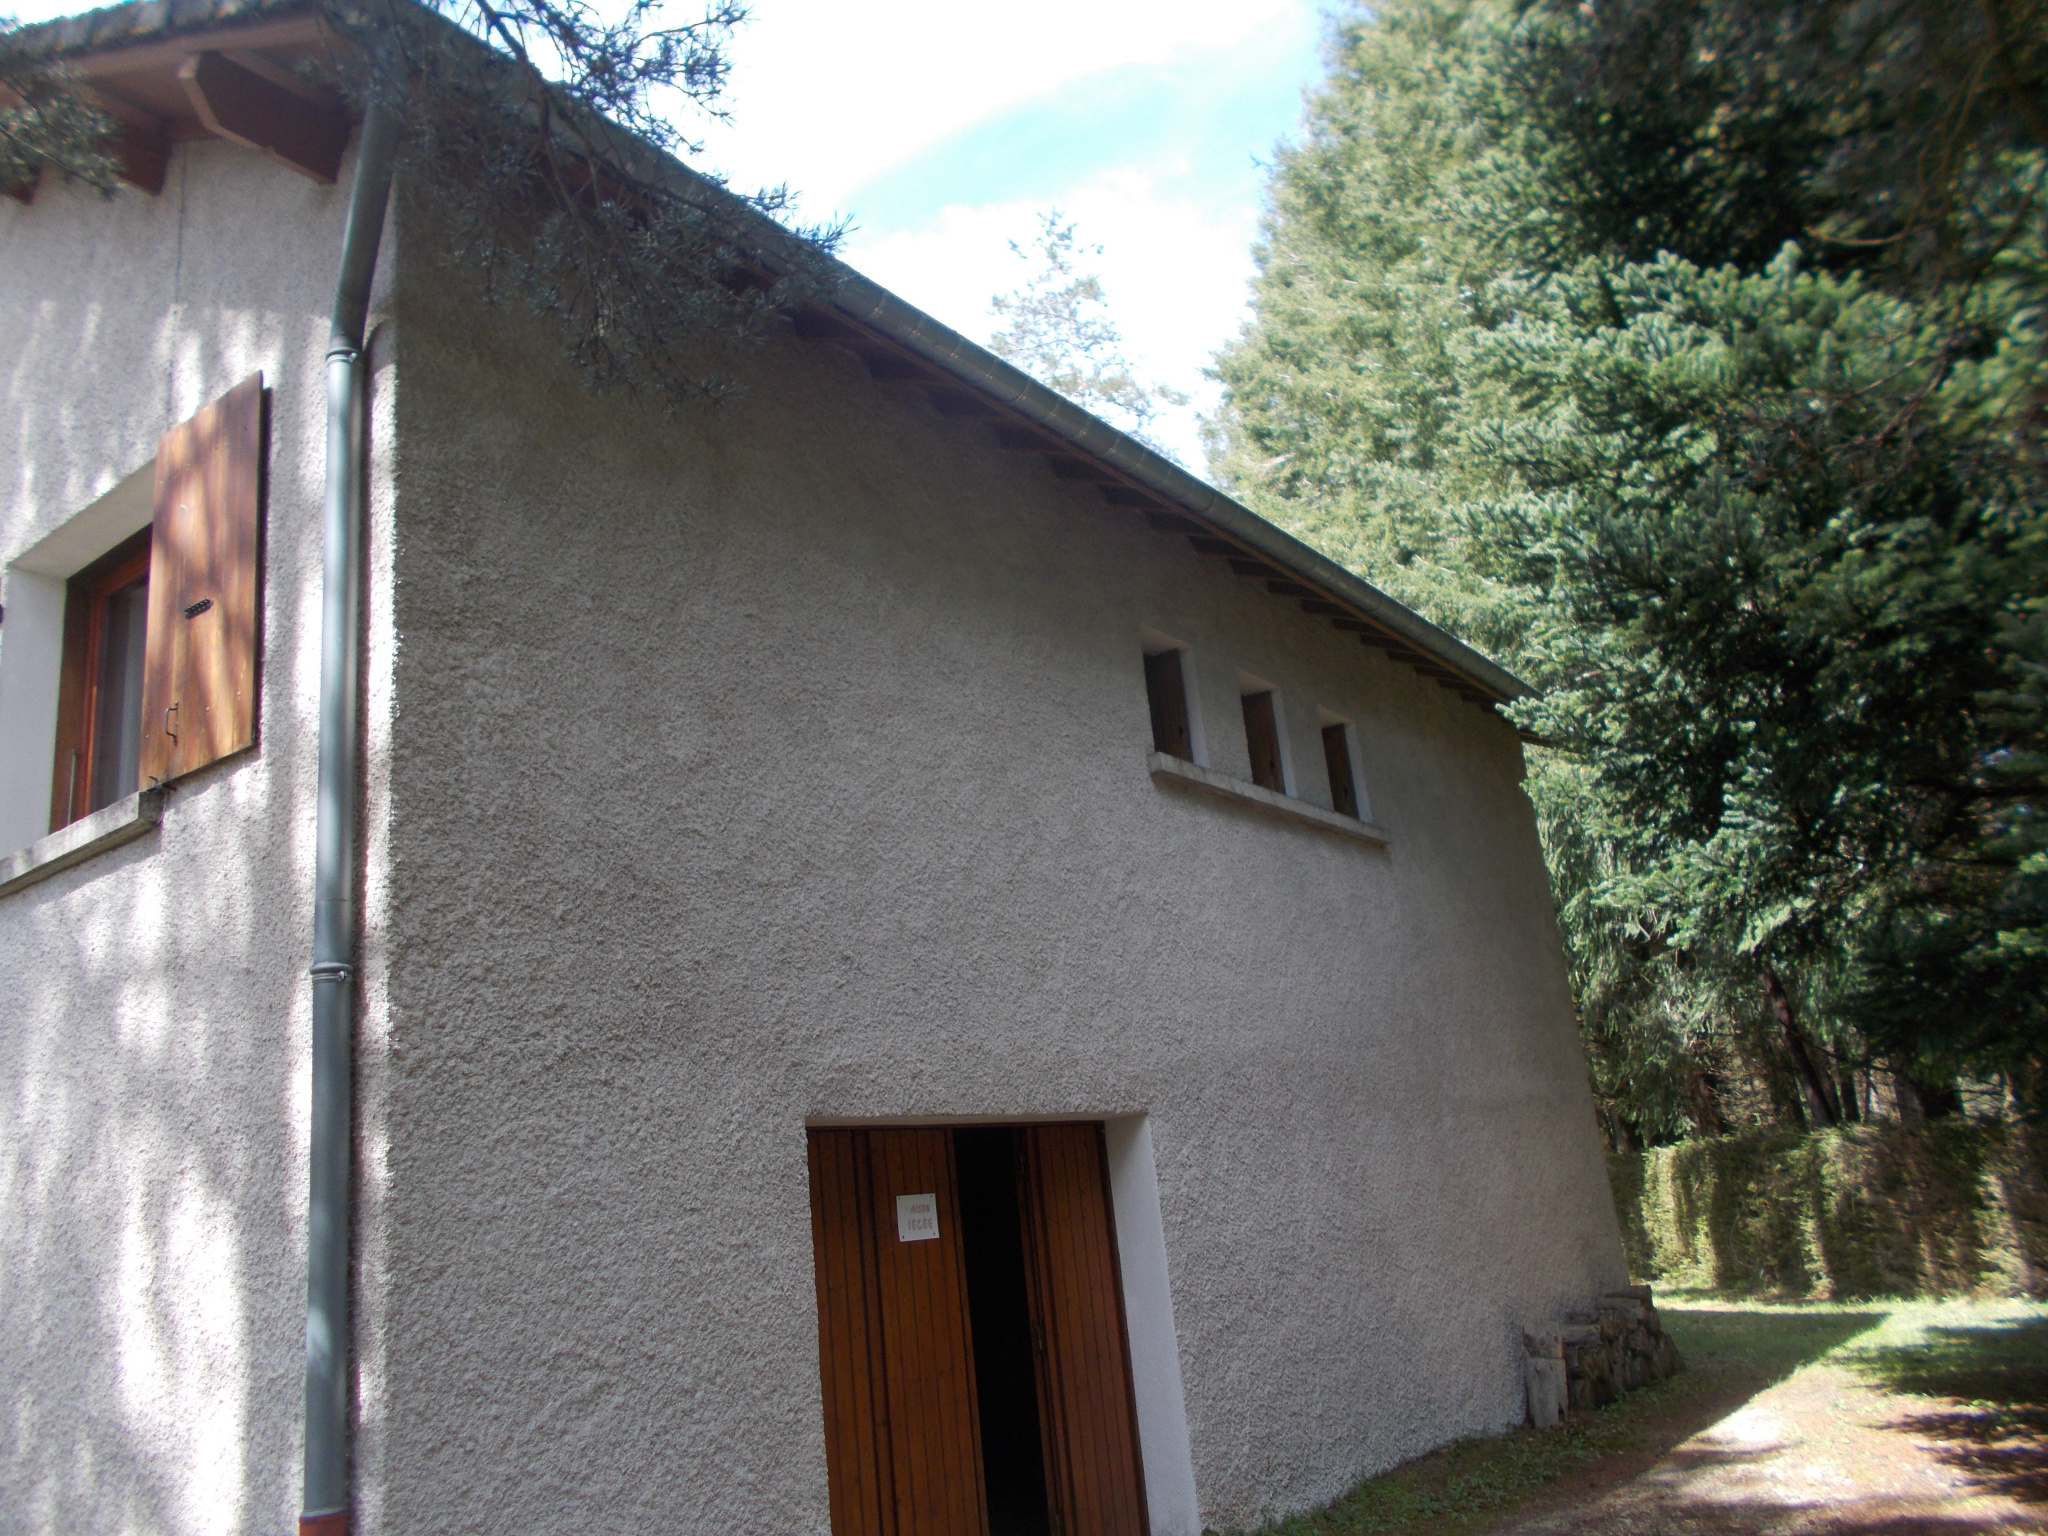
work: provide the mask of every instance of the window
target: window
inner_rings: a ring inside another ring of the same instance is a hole
[[[1194,760],[1185,682],[1180,651],[1176,649],[1145,656],[1145,672],[1155,751],[1189,762]]]
[[[141,739],[141,696],[146,644],[150,533],[146,529],[71,578],[67,585],[52,826],[63,826],[132,793],[137,786]]]
[[[1287,793],[1273,693],[1269,690],[1241,695],[1241,699],[1253,782],[1266,789],[1283,794]]]
[[[180,777],[254,744],[257,625],[257,560],[262,424],[262,376],[255,375],[162,436],[156,457],[152,525],[74,575],[66,584],[50,827],[57,829],[142,789]]]
[[[1333,808],[1340,813],[1359,820],[1360,813],[1356,779],[1352,764],[1347,726],[1340,722],[1324,726],[1321,733]]]

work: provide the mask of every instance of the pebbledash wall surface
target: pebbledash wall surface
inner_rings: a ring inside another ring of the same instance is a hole
[[[782,338],[749,358],[738,409],[678,416],[584,387],[522,313],[481,308],[402,208],[387,239],[373,353],[363,1011],[358,1035],[356,1520],[363,1531],[825,1531],[828,1519],[805,1146],[806,1123],[1083,1117],[1106,1120],[1153,1526],[1185,1534],[1310,1506],[1370,1470],[1523,1416],[1520,1334],[1626,1278],[1513,729],[928,404],[832,345]],[[113,528],[164,429],[260,367],[270,389],[259,747],[181,785],[157,833],[0,900],[0,1528],[279,1532],[297,1514],[322,354],[345,189],[319,188],[228,144],[182,146],[160,198],[48,188],[28,208],[0,202],[0,326],[11,339],[0,419],[0,691],[15,686],[16,607],[61,591],[45,539],[82,513]],[[1249,778],[1237,694],[1253,680],[1276,688],[1299,798],[1326,806],[1318,710],[1352,720],[1379,847],[1152,777],[1142,653],[1147,636],[1183,646],[1207,765]],[[49,802],[49,748],[14,736],[0,748],[2,843],[30,841]]]

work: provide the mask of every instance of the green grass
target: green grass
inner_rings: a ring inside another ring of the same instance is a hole
[[[2039,1303],[1983,1302],[1900,1307],[1883,1326],[1845,1352],[1845,1360],[1886,1391],[1939,1400],[1914,1416],[1907,1426],[1918,1439],[1938,1445],[1942,1456],[1988,1490],[2032,1504],[2048,1503],[2048,1308]]]
[[[1885,1323],[1891,1308],[1828,1303],[1784,1305],[1709,1302],[1659,1308],[1689,1367],[1679,1376],[1552,1430],[1516,1429],[1503,1435],[1463,1441],[1371,1478],[1326,1507],[1260,1527],[1263,1536],[1406,1536],[1410,1533],[1455,1531],[1499,1514],[1602,1469],[1626,1475],[1718,1419],[1759,1390]]]

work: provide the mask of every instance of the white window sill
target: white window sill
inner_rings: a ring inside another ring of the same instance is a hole
[[[1246,803],[1306,824],[1380,848],[1388,845],[1388,834],[1381,828],[1245,781],[1239,780],[1155,750],[1148,753],[1148,770],[1156,780],[1184,785],[1227,799]]]
[[[101,852],[139,838],[154,830],[161,820],[164,792],[158,788],[130,795],[0,859],[0,898],[44,880]]]

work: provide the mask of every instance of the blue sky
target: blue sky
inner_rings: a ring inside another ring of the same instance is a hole
[[[704,160],[743,187],[787,180],[809,218],[851,217],[846,257],[869,275],[978,341],[991,332],[990,296],[1017,287],[1029,271],[1007,248],[1031,237],[1039,210],[1059,206],[1103,252],[1094,262],[1134,360],[1152,376],[1195,397],[1159,434],[1192,467],[1201,467],[1197,416],[1215,405],[1202,368],[1241,323],[1267,163],[1277,143],[1298,131],[1303,92],[1319,79],[1322,14],[1315,0],[1042,0],[1027,9],[909,0],[880,12],[801,0],[762,0],[736,42],[731,127],[708,134]]]
[[[1319,0],[1046,0],[1001,7],[947,0],[897,0],[885,7],[847,5],[843,0],[753,0],[753,17],[734,38],[730,126],[684,125],[706,141],[700,161],[744,188],[788,182],[812,220],[843,214],[855,223],[844,254],[859,269],[978,341],[989,336],[991,295],[1018,287],[1029,271],[1007,248],[1032,236],[1038,211],[1057,206],[1077,222],[1082,240],[1105,248],[1089,262],[1101,276],[1131,357],[1154,378],[1195,396],[1158,434],[1191,467],[1201,467],[1196,417],[1215,403],[1201,369],[1240,324],[1262,192],[1262,163],[1298,126],[1303,92],[1319,78]],[[14,14],[28,21],[84,8],[61,0],[16,0]]]

